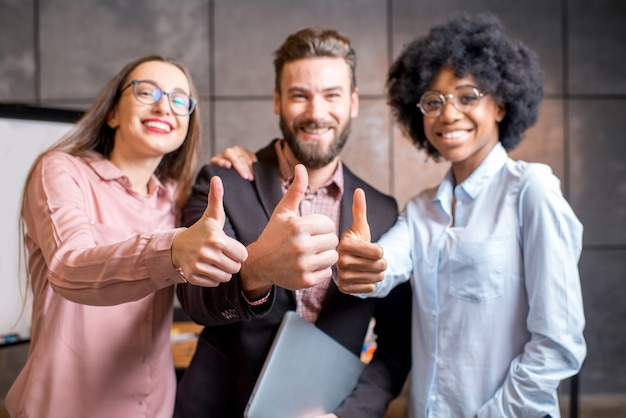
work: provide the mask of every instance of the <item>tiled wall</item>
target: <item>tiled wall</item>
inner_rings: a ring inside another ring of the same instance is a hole
[[[585,247],[580,266],[587,319],[588,356],[580,377],[581,393],[626,393],[626,149],[626,75],[626,2],[619,0],[283,0],[109,0],[0,0],[0,102],[16,102],[84,110],[104,83],[129,60],[155,51],[186,62],[201,93],[201,109],[205,123],[203,159],[231,144],[239,144],[256,149],[280,134],[272,106],[273,73],[272,54],[288,33],[311,24],[335,28],[350,36],[359,56],[357,75],[361,96],[361,111],[343,156],[352,169],[383,190],[396,196],[401,204],[425,187],[437,184],[447,165],[428,162],[394,128],[382,94],[386,68],[408,40],[425,33],[433,23],[442,21],[454,11],[492,11],[498,15],[511,35],[520,38],[539,53],[545,72],[546,97],[539,120],[513,157],[548,163],[563,182],[563,189],[585,226]]]

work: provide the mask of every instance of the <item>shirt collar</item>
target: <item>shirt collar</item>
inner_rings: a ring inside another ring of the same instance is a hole
[[[493,177],[502,167],[506,162],[508,158],[506,151],[499,141],[487,156],[470,176],[458,186],[471,198],[475,199],[483,188],[488,184]],[[450,169],[439,186],[435,200],[444,200],[443,196],[451,196],[454,185],[454,178],[452,169]]]
[[[87,163],[101,179],[108,181],[118,181],[129,188],[131,187],[129,177],[109,160],[97,154],[92,153],[83,158]],[[157,191],[160,193],[166,191],[164,186],[160,180],[153,174],[150,179],[148,185],[148,194],[150,195]]]
[[[275,148],[279,164],[279,172],[283,186],[288,186],[292,182],[295,175],[294,167],[288,162],[284,154],[283,148],[286,143],[284,139],[275,142]],[[322,187],[326,188],[329,194],[336,196],[340,196],[343,194],[344,182],[342,163],[341,159],[339,157],[336,169],[332,176]],[[307,192],[309,192],[308,187],[307,188]]]

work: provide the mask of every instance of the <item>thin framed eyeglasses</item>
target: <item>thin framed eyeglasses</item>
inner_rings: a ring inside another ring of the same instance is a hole
[[[418,104],[416,105],[426,117],[439,117],[442,113],[447,103],[450,102],[459,112],[467,113],[478,104],[480,100],[485,94],[479,91],[476,87],[469,85],[465,85],[456,88],[454,94],[449,94],[445,95],[439,91],[433,90],[427,91],[422,95]]]
[[[183,92],[176,91],[172,92],[165,92],[154,82],[146,80],[132,80],[130,83],[120,90],[120,93],[132,85],[135,98],[142,104],[151,105],[158,103],[162,99],[163,95],[167,96],[169,105],[172,112],[180,116],[187,116],[192,114],[198,102],[195,98]]]

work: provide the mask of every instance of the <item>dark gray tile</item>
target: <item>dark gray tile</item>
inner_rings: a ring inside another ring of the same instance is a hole
[[[273,53],[283,42],[288,35],[303,27],[312,25],[335,29],[350,38],[358,56],[357,79],[361,94],[382,94],[384,76],[387,69],[386,18],[385,2],[377,0],[359,0],[347,2],[331,0],[306,1],[302,0],[274,0],[270,2],[261,2],[254,0],[215,0],[215,77],[217,95],[272,95],[274,84]]]
[[[511,158],[518,160],[523,160],[531,162],[539,162],[550,165],[554,173],[562,181],[562,190],[567,191],[564,165],[565,161],[564,134],[563,100],[544,100],[540,107],[539,118],[536,125],[528,130],[522,141],[510,154]]]
[[[582,94],[626,94],[626,88],[626,33],[626,2],[611,0],[569,0],[568,4],[569,64],[569,88],[571,93]]]
[[[351,134],[341,155],[343,160],[353,172],[384,193],[391,194],[390,152],[389,123],[387,116],[387,107],[383,100],[360,100],[359,113],[357,118],[353,120]]]
[[[418,151],[410,140],[401,133],[399,129],[394,129],[394,156],[393,163],[394,195],[398,201],[400,207],[404,207],[407,201],[418,194],[422,191],[439,185],[446,172],[448,171],[450,164],[445,161],[436,162],[431,158],[422,150]]]
[[[548,93],[562,93],[562,62],[563,58],[562,45],[561,0],[530,0],[519,2],[492,0],[392,0],[393,8],[393,56],[397,57],[403,46],[416,37],[425,35],[433,25],[442,23],[451,17],[454,12],[463,11],[474,14],[485,10],[497,15],[502,22],[507,34],[523,42],[538,53],[545,76],[545,86]]]
[[[281,136],[278,121],[278,116],[273,113],[273,100],[221,100],[215,103],[215,152],[219,153],[229,146],[238,145],[243,146],[251,150],[256,151],[267,144],[273,139]]]
[[[32,103],[36,102],[37,97],[35,77],[35,32],[34,27],[35,17],[33,0],[16,1],[6,0],[0,0],[0,101],[9,102],[27,102]]]
[[[585,249],[580,262],[580,270],[586,319],[585,336],[588,348],[588,353],[580,375],[581,391],[585,393],[626,393],[626,363],[623,359],[626,348],[626,305],[624,301],[626,297],[626,288],[624,280],[624,272],[626,268],[626,250],[606,250],[598,251]]]
[[[570,144],[570,200],[575,210],[585,227],[585,245],[626,245],[626,163],[626,143],[622,135],[626,128],[626,120],[623,115],[626,100],[615,100],[573,100],[570,104],[569,120]]]
[[[212,104],[208,101],[204,100],[200,100],[196,111],[200,111],[201,131],[201,141],[197,159],[198,164],[202,164],[209,161],[212,155],[211,127],[212,125],[212,114],[211,110]]]
[[[128,62],[142,56],[157,53],[182,61],[189,68],[200,92],[204,95],[209,94],[209,56],[208,3],[204,0],[193,0],[178,2],[139,0],[131,2],[122,1],[102,2],[78,2],[71,0],[50,0],[40,3],[41,75],[41,89],[43,99],[92,99],[108,80]]]

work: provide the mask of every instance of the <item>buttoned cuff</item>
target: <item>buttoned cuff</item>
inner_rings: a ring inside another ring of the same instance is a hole
[[[146,256],[145,261],[150,277],[158,288],[164,288],[179,283],[185,283],[187,282],[181,270],[173,266],[171,258],[171,249],[172,243],[176,234],[181,228],[153,234],[148,243],[146,250]]]

